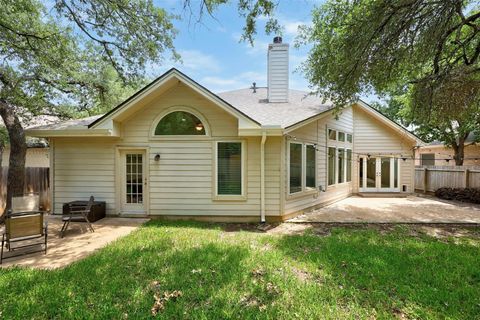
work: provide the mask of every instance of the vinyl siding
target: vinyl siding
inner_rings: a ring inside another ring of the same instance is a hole
[[[243,216],[260,217],[260,137],[238,138],[238,120],[182,84],[179,84],[156,99],[150,100],[143,109],[121,123],[122,138],[113,140],[101,140],[89,138],[73,139],[55,139],[54,155],[55,159],[55,204],[56,212],[61,211],[62,203],[73,200],[87,198],[92,194],[98,199],[107,201],[108,214],[118,214],[121,210],[120,195],[120,182],[115,166],[118,148],[143,147],[147,149],[147,163],[149,171],[148,186],[145,192],[149,192],[148,214],[153,215]],[[238,201],[213,200],[214,180],[215,141],[243,140],[246,144],[246,200]],[[204,117],[211,133],[209,137],[186,139],[160,139],[151,137],[150,133],[158,116],[175,106],[186,107],[194,110]],[[280,214],[280,159],[281,137],[269,137],[266,142],[266,215],[271,216]],[[156,154],[160,155],[160,161],[153,160]]]
[[[332,142],[327,140],[327,128],[336,129],[334,130],[353,133],[353,115],[352,108],[345,108],[337,119],[332,115],[299,128],[293,131],[290,135],[300,142],[317,143],[317,186],[327,186],[327,148]],[[288,195],[288,169],[283,176],[285,180],[285,191],[286,197],[284,213],[287,214],[302,211],[308,208],[332,202],[346,197],[350,195],[352,191],[352,182],[327,187],[325,192],[319,191],[318,189],[314,192],[308,192]],[[352,144],[338,142],[335,144],[339,147],[352,147]],[[288,165],[288,155],[285,151],[285,161],[287,167]],[[285,143],[289,143],[288,138]]]
[[[404,156],[411,158],[414,155],[412,150],[414,143],[406,138],[401,136],[401,134],[388,127],[380,121],[369,115],[358,107],[354,107],[354,144],[356,153]],[[407,186],[407,192],[413,192],[414,178],[414,161],[410,160],[399,160],[400,166],[400,190],[403,184]],[[355,176],[354,191],[358,193],[358,161],[355,161]],[[359,160],[356,154],[354,159]]]
[[[92,195],[99,201],[106,201],[107,205],[107,214],[113,214],[116,212],[115,203],[115,179],[114,175],[115,169],[114,148],[114,144],[111,140],[94,138],[56,138],[51,146],[53,155],[53,168],[50,169],[54,171],[53,202],[54,213],[62,213],[62,207],[63,203],[77,200],[87,200]]]

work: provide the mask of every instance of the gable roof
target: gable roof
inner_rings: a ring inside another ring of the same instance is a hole
[[[111,110],[88,125],[88,128],[95,128],[95,126],[108,119],[125,111],[129,107],[133,105],[133,104],[164,84],[173,77],[185,83],[208,99],[213,100],[226,111],[237,117],[242,117],[246,120],[254,123],[260,125],[259,123],[221,98],[180,71],[176,68],[172,68],[138,91],[119,105]]]
[[[239,119],[239,131],[241,119],[246,126],[244,130],[252,135],[258,135],[258,130],[262,128],[270,128],[272,133],[278,135],[293,130],[328,114],[335,108],[331,101],[325,101],[320,97],[313,95],[308,92],[296,90],[289,90],[289,98],[287,103],[269,103],[267,97],[267,88],[257,88],[256,92],[248,88],[224,92],[217,94],[212,92],[175,68],[169,70],[110,111],[103,115],[68,121],[59,123],[28,128],[26,133],[35,136],[60,136],[64,135],[75,136],[89,135],[94,136],[116,136],[112,120],[126,112],[138,102],[156,90],[165,86],[173,80],[181,81],[206,98],[215,103],[223,109]],[[383,122],[388,126],[401,133],[413,141],[424,143],[419,138],[402,126],[387,117],[360,99],[356,104],[366,111],[370,115]],[[111,126],[106,125],[109,121]]]

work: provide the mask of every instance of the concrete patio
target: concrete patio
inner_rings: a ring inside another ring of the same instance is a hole
[[[336,223],[450,223],[460,224],[465,223],[480,223],[480,206],[472,204],[440,200],[434,197],[428,196],[417,196],[414,195],[403,198],[367,198],[355,196],[347,198],[330,205],[307,213],[290,220],[288,222],[313,222]]]
[[[46,255],[42,253],[35,253],[4,260],[1,267],[6,267],[15,265],[43,269],[51,269],[64,267],[75,261],[82,259],[111,242],[121,237],[126,236],[148,220],[149,219],[108,217],[93,223],[95,233],[90,233],[84,223],[71,223],[63,239],[59,236],[62,223],[60,216],[48,216],[48,251]],[[0,232],[3,235],[3,228]]]

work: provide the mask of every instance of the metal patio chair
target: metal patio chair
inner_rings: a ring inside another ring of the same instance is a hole
[[[1,265],[4,259],[11,258],[27,254],[42,252],[47,253],[47,248],[48,226],[44,218],[44,212],[38,211],[19,212],[13,213],[9,210],[6,215],[5,220],[5,231],[2,236],[0,259],[0,263]],[[33,247],[35,246],[40,246],[40,248],[35,251],[24,251],[17,253],[9,254],[5,256],[4,248],[8,249],[8,252],[13,252],[23,248]],[[11,244],[23,242],[27,244],[17,246],[13,246]],[[36,239],[40,239],[40,241],[35,241]]]
[[[69,226],[70,222],[75,222],[86,223],[90,231],[94,233],[94,228],[89,220],[88,215],[90,212],[94,203],[94,198],[92,195],[86,205],[70,204],[69,207],[69,213],[64,215],[62,219],[63,223],[60,233],[60,237],[63,238],[65,233]]]

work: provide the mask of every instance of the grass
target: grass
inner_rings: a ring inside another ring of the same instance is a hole
[[[436,238],[403,226],[388,229],[343,227],[309,230],[299,235],[281,235],[242,231],[230,231],[222,225],[182,222],[164,222],[152,221],[130,235],[117,241],[89,257],[66,268],[52,271],[15,268],[0,270],[0,318],[12,319],[133,319],[153,317],[151,309],[157,296],[156,317],[168,319],[293,319],[362,319],[367,318],[480,319],[480,229],[470,229],[470,235],[461,238],[449,237]],[[176,291],[182,292],[180,297],[163,298]]]

